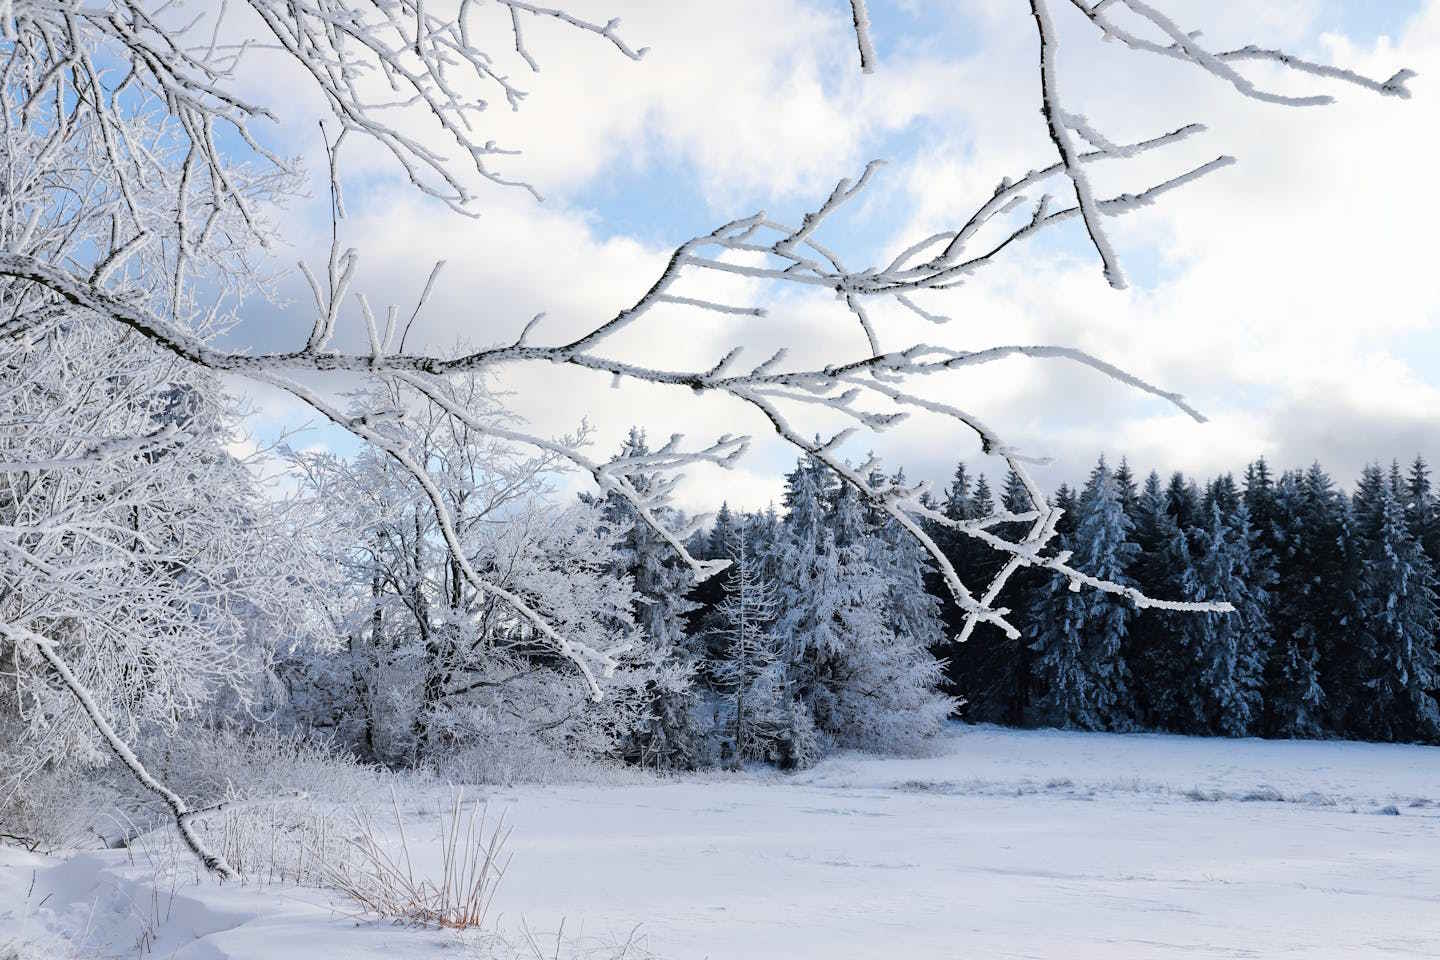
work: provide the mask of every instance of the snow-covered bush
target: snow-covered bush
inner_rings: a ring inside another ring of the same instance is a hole
[[[397,782],[397,776],[384,768],[360,762],[346,746],[320,736],[280,731],[264,726],[251,730],[225,730],[197,729],[189,736],[154,745],[160,768],[188,796],[218,801],[230,798],[278,797],[300,794],[323,803],[354,802],[381,794]],[[146,793],[129,786],[137,803],[146,798]]]
[[[26,777],[0,797],[0,839],[47,852],[67,848],[84,847],[119,835],[128,828],[117,812],[117,791],[93,770],[76,765],[60,765]]]
[[[324,533],[312,538],[335,574],[326,602],[338,642],[325,649],[303,650],[280,667],[290,689],[288,716],[302,728],[329,730],[366,758],[393,764],[420,764],[465,751],[471,777],[513,777],[521,756],[595,758],[609,754],[647,720],[649,691],[673,670],[632,619],[633,582],[618,558],[630,525],[613,521],[594,502],[557,505],[549,487],[556,464],[551,457],[535,457],[479,428],[511,423],[482,376],[461,379],[457,393],[476,426],[456,428],[409,391],[356,397],[357,410],[383,406],[390,414],[389,441],[435,473],[435,493],[447,503],[452,529],[448,534],[426,505],[426,492],[385,453],[367,449],[350,460],[313,452],[293,456],[304,477],[298,505]],[[448,542],[452,534],[467,564],[580,645],[615,650],[605,697],[597,701],[572,666],[504,597],[478,590],[465,578]]]
[[[336,804],[381,796],[399,781],[389,770],[360,764],[349,751],[330,742],[265,728],[250,731],[218,730],[194,724],[183,737],[142,738],[137,745],[178,793],[199,807],[227,801],[252,801],[258,798],[296,798],[288,802],[235,807],[234,814],[259,830],[258,822],[272,811],[278,828],[287,829]],[[0,804],[0,832],[34,839],[47,848],[123,845],[167,820],[170,813],[122,767],[112,765],[96,769],[68,764],[55,764],[29,777]],[[195,821],[200,835],[223,837],[228,810]],[[410,775],[411,786],[423,785],[428,779]]]
[[[199,833],[225,860],[244,883],[259,885],[329,886],[330,879],[336,869],[355,860],[348,824],[344,818],[319,807],[311,800],[237,805],[200,822]]]

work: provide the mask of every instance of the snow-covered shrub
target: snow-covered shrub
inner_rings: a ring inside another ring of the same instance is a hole
[[[349,803],[380,795],[396,782],[396,775],[380,767],[363,764],[345,747],[327,739],[266,728],[246,731],[200,729],[156,747],[157,765],[184,795],[215,802],[238,798],[304,796],[321,803]],[[129,786],[123,778],[117,778],[117,786],[131,790],[135,802],[143,802],[148,795]]]
[[[116,811],[116,792],[104,777],[97,777],[95,771],[72,765],[64,765],[50,768],[31,776],[0,797],[0,837],[43,851],[94,844],[99,837],[113,836],[125,828]]]
[[[396,781],[395,775],[380,767],[361,765],[350,752],[332,742],[264,728],[251,731],[216,730],[196,725],[183,737],[140,740],[139,748],[154,758],[154,768],[170,778],[177,793],[194,800],[197,807],[226,800],[301,797],[318,804],[348,803],[379,795]],[[46,848],[123,844],[167,819],[166,810],[117,763],[96,769],[56,763],[28,778],[0,806],[0,832],[33,839]],[[278,827],[305,821],[305,808],[279,803],[275,807]],[[221,835],[226,814],[197,819],[198,829],[207,836]],[[257,810],[243,815],[251,821],[263,815]]]
[[[791,700],[784,718],[784,726],[775,732],[773,760],[784,770],[802,770],[813,766],[821,760],[830,747],[829,739],[818,728],[807,704],[799,699]]]
[[[0,937],[0,960],[77,960],[80,956],[72,942],[56,933],[39,930]]]
[[[236,806],[201,822],[200,833],[226,861],[244,882],[263,885],[288,884],[303,886],[325,886],[334,870],[355,858],[344,819],[321,809],[312,801],[292,801]]]

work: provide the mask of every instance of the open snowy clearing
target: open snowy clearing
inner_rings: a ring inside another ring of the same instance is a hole
[[[667,781],[490,790],[490,809],[505,809],[514,860],[493,907],[501,926],[566,931],[622,942],[637,923],[645,949],[665,958],[1238,957],[1440,956],[1440,753],[1432,748],[1349,743],[1238,741],[956,728],[933,759],[891,759],[846,755],[799,775],[746,774]],[[345,902],[315,889],[195,886],[154,889],[152,868],[119,852],[84,853],[65,861],[0,851],[0,943],[67,931],[86,957],[146,955],[192,960],[402,960],[482,954],[452,934],[349,919]],[[435,856],[436,797],[401,799],[412,850]]]

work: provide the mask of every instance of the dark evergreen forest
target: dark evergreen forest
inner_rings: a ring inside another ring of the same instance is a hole
[[[1060,486],[1054,500],[1066,511],[1048,552],[1069,551],[1077,568],[1162,599],[1229,601],[1234,613],[1196,615],[1137,608],[1121,597],[1079,589],[1047,572],[1024,568],[1000,596],[1024,634],[1018,641],[982,624],[965,644],[955,642],[961,618],[923,552],[904,550],[898,532],[864,515],[820,465],[802,461],[788,479],[785,503],[765,514],[742,515],[723,508],[714,527],[695,536],[694,547],[705,556],[734,556],[745,539],[757,580],[771,580],[781,613],[771,625],[778,645],[812,652],[811,676],[853,687],[827,670],[824,650],[866,649],[859,634],[883,624],[888,637],[922,641],[943,664],[941,691],[954,698],[954,713],[967,721],[1115,731],[1154,730],[1216,736],[1335,737],[1392,741],[1433,741],[1440,737],[1440,662],[1435,568],[1440,561],[1440,512],[1427,463],[1417,456],[1408,468],[1369,466],[1349,494],[1318,464],[1277,474],[1265,460],[1208,480],[1152,472],[1140,480],[1125,459],[1113,466],[1102,457],[1083,484]],[[1012,473],[999,488],[961,462],[933,508],[958,521],[1032,509],[1023,486]],[[984,587],[999,569],[1001,558],[981,542],[935,523],[930,531],[966,583]],[[723,663],[724,579],[690,595],[686,633],[704,638],[702,658]],[[828,575],[814,552],[834,551],[838,572],[846,543],[867,561],[851,563],[846,576]],[[804,558],[796,557],[795,533],[806,529],[831,530]],[[923,686],[923,674],[911,672],[906,687]],[[856,610],[869,602],[880,620]]]

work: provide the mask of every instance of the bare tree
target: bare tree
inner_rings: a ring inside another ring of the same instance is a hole
[[[1064,346],[1001,345],[973,351],[931,343],[887,344],[872,319],[871,306],[889,300],[938,325],[947,319],[925,301],[987,269],[1013,247],[1059,224],[1082,221],[1112,286],[1126,282],[1105,225],[1233,162],[1227,155],[1115,196],[1098,195],[1086,174],[1094,163],[1121,163],[1195,136],[1204,128],[1191,122],[1138,142],[1114,143],[1066,102],[1055,53],[1062,36],[1049,0],[1029,0],[1038,42],[1039,90],[1056,162],[1003,181],[963,221],[865,267],[847,266],[823,237],[833,215],[869,186],[880,165],[874,161],[794,224],[755,213],[678,244],[658,278],[628,306],[573,340],[537,342],[538,316],[511,343],[445,355],[406,354],[400,311],[378,315],[355,289],[360,257],[335,239],[322,277],[305,270],[314,298],[314,321],[289,352],[259,354],[220,349],[209,334],[233,315],[235,298],[266,290],[246,254],[278,239],[272,212],[296,181],[293,165],[265,148],[252,127],[276,113],[246,96],[240,65],[263,51],[278,52],[307,75],[334,115],[325,125],[334,216],[344,219],[343,156],[349,142],[366,141],[387,151],[417,190],[464,214],[476,212],[484,186],[525,185],[494,166],[508,150],[483,134],[486,90],[518,109],[525,94],[499,70],[485,43],[511,45],[519,62],[539,70],[524,29],[540,20],[587,33],[635,61],[645,54],[622,38],[617,20],[601,24],[518,0],[496,0],[509,16],[499,35],[474,0],[246,0],[244,23],[207,15],[192,19],[165,0],[9,0],[5,21],[3,98],[8,174],[29,188],[0,195],[6,242],[0,257],[4,288],[0,335],[24,338],[55,318],[127,328],[183,362],[280,387],[389,456],[420,484],[459,572],[472,589],[510,607],[577,668],[598,697],[599,678],[615,668],[615,654],[564,634],[516,593],[478,573],[465,557],[443,490],[426,468],[364,412],[344,410],[307,377],[333,370],[409,388],[468,429],[562,459],[624,499],[679,553],[698,581],[725,567],[689,556],[683,530],[667,529],[659,511],[672,483],[640,492],[630,478],[638,472],[667,474],[701,461],[729,466],[746,451],[748,437],[727,435],[690,449],[676,436],[659,450],[602,464],[575,445],[477,418],[454,400],[448,378],[465,372],[541,364],[734,398],[754,410],[785,440],[828,465],[872,508],[891,517],[925,545],[966,618],[961,640],[980,622],[1019,635],[996,601],[1014,571],[1031,565],[1145,607],[1215,612],[1226,605],[1168,601],[1086,575],[1063,553],[1047,552],[1059,515],[1026,470],[1031,461],[968,411],[913,394],[907,384],[1019,356],[1079,363],[1203,418],[1181,398],[1087,353]],[[768,287],[830,290],[853,318],[861,351],[814,368],[787,366],[784,350],[753,366],[739,366],[740,344],[705,369],[656,369],[611,352],[615,335],[669,309],[762,316],[764,305],[715,301],[694,291],[697,278],[738,274]],[[915,412],[938,417],[972,431],[1022,479],[1036,510],[954,521],[924,505],[923,487],[872,482],[870,463],[848,467],[837,450],[855,430],[880,431]],[[1381,81],[1254,45],[1216,52],[1142,0],[1069,0],[1075,22],[1140,52],[1173,59],[1227,82],[1242,96],[1299,107],[1329,100],[1269,93],[1238,72],[1246,62],[1272,63],[1308,78],[1404,97],[1408,70]],[[941,524],[1007,557],[990,584],[966,585],[922,527]],[[850,10],[863,70],[879,68],[864,0],[852,0]],[[846,417],[853,426],[819,440],[795,420],[809,410]],[[338,323],[347,316],[365,332],[370,349],[352,354],[331,349]],[[409,132],[398,118],[420,115],[446,148]],[[6,628],[22,644],[43,646],[43,638],[20,623]],[[1024,536],[1010,541],[995,531],[1008,522],[1029,524]],[[1058,200],[1046,187],[1065,180],[1074,200]],[[438,264],[410,319],[422,309],[439,273]],[[125,450],[144,436],[107,438]],[[52,663],[78,698],[86,691]],[[51,198],[73,196],[76,213]]]

